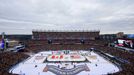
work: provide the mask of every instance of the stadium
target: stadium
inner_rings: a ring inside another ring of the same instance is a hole
[[[4,47],[3,51],[0,52],[0,56],[1,62],[0,66],[1,72],[0,70],[0,75],[133,75],[134,71],[134,56],[134,51],[133,49],[129,50],[127,50],[131,48],[124,47],[120,47],[117,43],[114,47],[108,44],[112,42],[111,41],[105,40],[105,41],[100,38],[100,32],[99,30],[85,31],[78,30],[70,31],[48,30],[34,30],[33,29],[31,38],[24,40],[24,36],[25,35],[20,35],[23,36],[23,41],[20,37],[14,38],[16,37],[11,37],[4,35],[1,36],[1,38],[5,38],[17,40],[19,45],[20,46],[15,46],[18,48],[11,49],[10,42],[5,40],[3,42],[6,47]],[[26,39],[28,37],[26,36],[25,36]],[[24,48],[21,47],[26,47]],[[128,48],[126,49],[123,48]]]
[[[0,75],[134,75],[134,0],[0,0]]]

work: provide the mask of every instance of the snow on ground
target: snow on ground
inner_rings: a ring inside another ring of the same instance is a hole
[[[96,53],[82,50],[83,51],[70,51],[70,54],[73,53],[79,54],[80,55],[89,61],[90,62],[86,62],[82,61],[78,63],[77,61],[72,62],[73,60],[72,61],[64,62],[65,61],[57,62],[52,62],[46,61],[49,56],[55,53],[56,55],[56,51],[48,51],[40,52],[30,57],[24,61],[20,63],[13,67],[12,68],[9,72],[15,74],[30,75],[55,75],[55,74],[49,71],[45,72],[43,72],[43,71],[47,64],[48,65],[52,65],[59,66],[59,68],[65,67],[67,69],[71,69],[75,67],[73,66],[84,65],[86,64],[90,70],[91,71],[82,71],[76,75],[100,75],[110,73],[114,73],[119,71],[119,68],[115,65],[105,59],[97,54]],[[62,51],[59,53],[63,53]],[[69,55],[68,53],[67,55]]]

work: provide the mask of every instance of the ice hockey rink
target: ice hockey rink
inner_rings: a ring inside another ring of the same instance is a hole
[[[114,64],[102,57],[96,53],[92,51],[78,50],[80,51],[63,50],[54,51],[50,50],[51,51],[46,51],[40,52],[34,55],[32,55],[28,58],[20,63],[12,67],[9,72],[13,74],[28,75],[104,75],[110,73],[114,73],[119,71],[119,68]]]

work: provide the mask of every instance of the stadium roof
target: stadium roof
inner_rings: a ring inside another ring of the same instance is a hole
[[[32,32],[100,32],[100,30],[43,30],[39,29],[41,30],[37,29],[33,29]]]

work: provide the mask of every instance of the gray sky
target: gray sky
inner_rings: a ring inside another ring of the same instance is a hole
[[[100,30],[102,34],[107,33],[116,33],[122,31],[126,33],[134,33],[134,0],[0,0],[0,33],[3,32],[4,32],[8,34],[30,34],[32,33],[32,29],[53,30],[51,29],[58,30]]]

